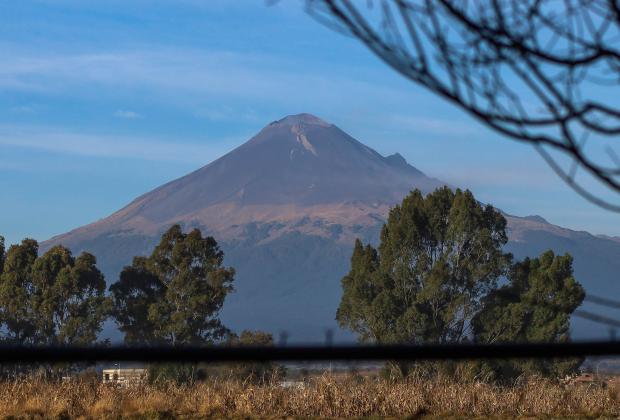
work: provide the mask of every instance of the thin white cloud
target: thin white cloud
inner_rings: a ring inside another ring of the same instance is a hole
[[[83,54],[46,54],[40,51],[26,52],[3,44],[2,48],[12,59],[0,67],[0,88],[12,90],[57,93],[69,91],[82,94],[93,93],[96,86],[105,86],[105,92],[121,93],[149,91],[162,100],[176,102],[217,97],[229,99],[233,97],[249,100],[267,100],[286,104],[303,102],[310,103],[349,104],[353,97],[381,97],[384,101],[403,100],[411,97],[411,92],[407,93],[372,82],[356,80],[344,72],[342,76],[328,76],[316,69],[300,69],[295,61],[271,55],[220,51],[185,50],[153,48],[129,52],[123,51],[118,52]]]
[[[386,116],[386,122],[397,126],[402,129],[420,132],[443,135],[444,136],[455,136],[479,134],[482,132],[478,123],[472,121],[468,122],[464,121],[455,121],[454,119],[434,117],[428,117],[412,115],[406,115],[395,114]]]
[[[228,122],[232,121],[254,123],[266,123],[266,119],[253,109],[239,109],[224,105],[217,107],[200,107],[193,111],[193,114],[198,117],[207,119],[214,122]]]
[[[530,165],[527,169],[522,166],[515,165],[507,166],[490,166],[473,168],[465,164],[460,167],[446,168],[440,174],[447,182],[464,187],[475,188],[515,188],[520,189],[525,188],[538,191],[554,191],[561,183],[550,169],[539,164]]]
[[[220,140],[216,143],[205,141],[189,143],[180,143],[167,139],[153,139],[123,136],[102,136],[71,132],[55,128],[33,128],[29,127],[5,125],[0,127],[0,146],[31,149],[48,152],[72,155],[106,158],[120,158],[181,163],[205,164],[217,158],[242,142],[242,138],[233,138]]]
[[[34,106],[24,105],[20,105],[22,106],[15,106],[10,108],[10,111],[15,113],[22,114],[34,114],[36,111]]]
[[[129,110],[116,110],[114,114],[115,117],[125,119],[140,119],[144,117],[140,114],[136,112]]]

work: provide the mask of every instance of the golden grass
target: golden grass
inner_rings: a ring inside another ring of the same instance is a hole
[[[78,380],[67,382],[52,382],[34,378],[29,378],[0,382],[0,418],[150,418],[259,417],[263,418],[306,417],[414,417],[418,416],[445,417],[493,417],[497,418],[568,417],[618,417],[620,413],[620,400],[616,389],[598,385],[564,385],[543,379],[531,379],[509,387],[501,387],[483,383],[416,379],[403,383],[392,383],[376,378],[341,378],[325,375],[309,381],[304,388],[283,388],[277,384],[251,385],[235,380],[214,380],[188,385],[178,385],[172,382],[156,385],[143,384],[124,388],[105,385],[92,380]]]

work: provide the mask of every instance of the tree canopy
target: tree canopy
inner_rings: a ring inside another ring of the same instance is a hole
[[[87,345],[95,342],[107,315],[108,303],[105,293],[105,281],[101,272],[97,269],[95,257],[88,253],[83,253],[75,259],[70,250],[61,246],[54,247],[38,257],[38,243],[31,239],[25,239],[18,245],[11,246],[6,253],[0,251],[0,260],[4,260],[3,269],[0,275],[0,318],[3,328],[3,337],[5,341],[22,344]]]
[[[491,206],[480,204],[469,191],[453,190],[445,187],[425,196],[418,189],[409,194],[400,205],[393,208],[383,228],[378,248],[356,241],[351,259],[351,270],[342,280],[343,293],[336,317],[341,326],[357,333],[360,341],[382,343],[450,343],[561,342],[569,340],[570,316],[585,298],[584,290],[573,276],[571,255],[557,256],[549,250],[539,257],[513,263],[511,255],[502,251],[507,240],[505,217]],[[574,371],[579,365],[579,360],[540,360],[529,362],[503,362],[482,365],[505,378],[523,373],[562,374]]]
[[[160,242],[149,257],[136,257],[131,265],[124,268],[118,281],[110,287],[113,304],[113,315],[120,329],[125,335],[125,342],[132,344],[143,344],[164,343],[172,345],[201,344],[210,343],[221,339],[228,331],[219,320],[218,315],[226,297],[233,289],[234,269],[223,267],[224,255],[212,237],[203,237],[197,228],[185,235],[179,225],[173,225],[162,237]]]
[[[488,343],[529,342],[565,342],[570,340],[570,316],[582,302],[586,292],[573,276],[572,261],[571,255],[557,256],[551,251],[547,251],[538,258],[529,259],[516,263],[510,270],[508,284],[490,293],[485,299],[484,308],[473,320],[474,336],[478,342]],[[503,376],[523,371],[530,373],[562,375],[571,371],[580,363],[576,360],[572,361],[537,360],[519,362],[516,367],[514,361],[495,362],[491,365],[495,371]]]
[[[343,295],[337,314],[339,324],[359,334],[361,340],[383,343],[459,342],[467,339],[472,318],[479,312],[481,298],[494,288],[499,278],[506,273],[511,256],[502,252],[502,246],[506,243],[505,220],[493,207],[480,205],[469,191],[451,190],[445,186],[424,197],[419,190],[413,191],[402,203],[391,210],[387,222],[382,229],[380,246],[377,250],[370,245],[363,246],[360,240],[356,242],[351,260],[351,271],[342,279]]]

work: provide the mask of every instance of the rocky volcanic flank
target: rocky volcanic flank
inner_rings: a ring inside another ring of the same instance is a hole
[[[222,319],[233,329],[253,328],[276,332],[287,331],[293,340],[317,340],[330,328],[335,328],[334,317],[340,297],[340,279],[346,271],[353,242],[357,236],[374,243],[390,208],[414,188],[429,192],[445,183],[427,176],[409,164],[398,154],[385,157],[356,140],[337,127],[309,114],[298,114],[270,123],[245,144],[196,171],[145,194],[109,217],[51,239],[42,244],[42,250],[61,242],[76,252],[87,250],[96,255],[109,283],[115,281],[122,266],[129,263],[133,256],[149,253],[162,231],[174,223],[180,223],[186,228],[197,227],[216,238],[226,253],[226,264],[237,268],[236,292],[227,298]],[[510,242],[507,248],[519,257],[538,254],[541,250],[552,248],[558,252],[571,252],[575,257],[576,274],[590,291],[602,294],[616,289],[615,275],[620,267],[620,242],[551,225],[538,216],[521,218],[508,216]]]

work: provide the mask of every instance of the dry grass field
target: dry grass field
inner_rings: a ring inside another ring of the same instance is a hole
[[[0,418],[147,418],[152,419],[175,418],[233,417],[240,418],[284,418],[329,417],[344,418],[377,417],[407,418],[427,416],[431,417],[526,418],[544,417],[615,418],[620,415],[620,395],[615,387],[589,384],[567,385],[533,378],[508,387],[471,382],[462,383],[449,380],[411,380],[405,383],[390,383],[380,379],[341,378],[325,375],[308,381],[304,387],[283,387],[277,383],[266,385],[253,385],[234,380],[207,381],[189,385],[178,385],[172,382],[156,385],[143,384],[126,387],[104,385],[94,379],[53,382],[33,378],[5,381],[0,384]]]

